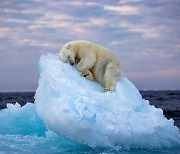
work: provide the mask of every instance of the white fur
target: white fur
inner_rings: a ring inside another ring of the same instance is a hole
[[[72,65],[76,63],[76,58],[80,60],[76,67],[81,72],[81,76],[83,76],[90,80],[95,80],[102,84],[104,86],[104,90],[107,91],[114,91],[117,80],[119,80],[121,76],[122,76],[120,63],[114,54],[108,49],[102,46],[88,41],[78,40],[77,41],[73,41],[68,43],[63,46],[60,52],[60,56],[62,60],[66,61],[70,64]]]

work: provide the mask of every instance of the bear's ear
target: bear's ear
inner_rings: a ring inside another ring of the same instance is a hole
[[[68,44],[66,48],[69,49],[71,48],[71,44]]]

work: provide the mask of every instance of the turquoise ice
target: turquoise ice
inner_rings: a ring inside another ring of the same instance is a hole
[[[48,153],[69,153],[67,152],[74,153],[81,153],[85,151],[87,152],[90,151],[94,151],[98,153],[99,149],[93,149],[87,145],[79,144],[61,136],[59,136],[52,132],[46,129],[46,127],[43,121],[39,118],[35,109],[35,105],[31,103],[27,103],[26,105],[22,107],[17,103],[15,105],[11,104],[7,104],[7,109],[0,110],[0,153],[6,154],[13,153]]]

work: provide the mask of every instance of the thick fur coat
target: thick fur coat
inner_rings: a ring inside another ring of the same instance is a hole
[[[108,49],[100,45],[87,41],[82,40],[78,40],[76,41],[72,41],[64,45],[61,49],[60,54],[60,58],[65,61],[69,63],[71,65],[75,65],[73,64],[77,63],[76,68],[81,72],[81,76],[83,76],[90,80],[95,80],[97,81],[104,86],[104,90],[113,92],[115,89],[116,82],[119,80],[122,75],[121,67],[120,63],[114,54]]]

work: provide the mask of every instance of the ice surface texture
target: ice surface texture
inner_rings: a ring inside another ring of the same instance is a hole
[[[104,93],[101,85],[94,81],[90,81],[80,76],[75,67],[61,61],[57,55],[48,54],[46,55],[42,55],[39,64],[40,75],[39,84],[35,97],[35,103],[37,112],[40,117],[45,123],[48,128],[56,133],[67,137],[78,142],[87,144],[93,147],[121,147],[122,149],[141,148],[153,149],[173,147],[180,147],[180,136],[178,128],[174,126],[174,120],[167,120],[164,116],[162,110],[150,105],[148,101],[143,99],[139,92],[136,88],[129,80],[124,77],[117,83],[115,93]]]

